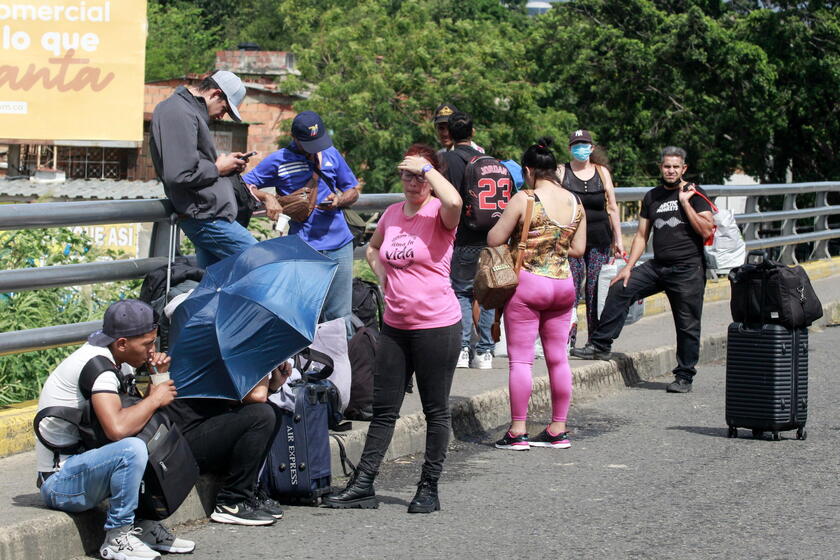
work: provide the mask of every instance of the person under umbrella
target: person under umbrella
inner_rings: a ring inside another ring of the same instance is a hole
[[[182,390],[170,409],[172,417],[183,433],[202,472],[220,472],[225,478],[210,519],[216,522],[245,525],[267,525],[282,517],[283,512],[278,503],[256,489],[257,478],[277,426],[275,410],[266,401],[268,392],[276,390],[286,381],[291,370],[285,360],[310,344],[317,328],[317,320],[337,264],[296,237],[285,237],[262,242],[209,267],[200,285],[176,310],[173,316],[171,377]]]

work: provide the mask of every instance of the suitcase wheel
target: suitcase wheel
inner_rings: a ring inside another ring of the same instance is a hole
[[[799,440],[806,440],[807,438],[807,430],[803,427],[801,427],[797,429],[796,438]]]
[[[781,437],[778,431],[773,431],[772,433],[772,437],[773,441],[780,441],[781,439]]]
[[[727,437],[730,438],[737,438],[738,433],[736,428],[734,426],[730,426],[727,433]]]
[[[752,437],[755,439],[763,439],[763,434],[765,433],[761,430],[753,429],[752,432]]]

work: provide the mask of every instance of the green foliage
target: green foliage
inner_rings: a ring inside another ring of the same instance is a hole
[[[836,180],[840,170],[840,51],[840,6],[831,0],[580,0],[556,3],[550,13],[534,18],[525,16],[525,0],[209,0],[200,2],[158,0],[150,5],[150,48],[176,50],[154,66],[163,68],[168,60],[197,69],[204,64],[191,62],[218,47],[251,40],[267,50],[287,50],[296,54],[302,75],[283,82],[285,92],[312,92],[311,98],[295,104],[297,110],[312,109],[321,113],[352,168],[367,182],[369,193],[396,188],[392,168],[411,141],[434,142],[430,113],[441,101],[450,101],[474,116],[478,142],[495,155],[516,158],[536,136],[549,133],[561,141],[578,126],[590,129],[607,150],[620,185],[650,184],[658,179],[657,156],[663,145],[676,144],[688,148],[691,174],[705,183],[718,182],[738,168],[765,181],[782,181],[791,169],[795,180]],[[288,124],[280,123],[281,141]]]
[[[606,145],[614,165],[619,184],[650,184],[659,175],[656,168],[658,152],[664,145],[678,145],[688,149],[691,169],[705,182],[718,182],[741,165],[750,173],[761,171],[757,161],[744,161],[743,154],[762,153],[769,133],[780,120],[772,105],[778,96],[774,83],[776,75],[762,49],[739,39],[735,33],[694,6],[684,12],[671,14],[657,8],[658,1],[629,0],[620,4],[602,0],[579,0],[563,5],[539,19],[536,41],[531,53],[538,61],[540,81],[551,84],[550,94],[542,102],[576,112],[579,126],[594,131],[597,142]]]
[[[772,110],[780,117],[767,139],[767,146],[762,152],[764,167],[760,175],[765,181],[783,182],[789,168],[795,181],[836,180],[840,175],[840,159],[836,156],[840,148],[840,10],[836,3],[816,2],[808,3],[780,2],[776,8],[752,11],[738,22],[737,27],[741,34],[764,51],[778,73],[776,83],[781,92]]]
[[[179,1],[163,4],[151,1],[148,6],[148,35],[147,39],[145,81],[151,81],[182,77],[189,73],[203,73],[212,69],[216,50],[223,47],[220,27],[212,25],[200,7],[188,2]]]
[[[541,134],[562,134],[573,125],[572,114],[537,105],[536,100],[544,94],[540,85],[529,82],[529,74],[536,69],[527,61],[524,34],[500,18],[509,13],[512,19],[524,17],[492,2],[482,2],[494,10],[477,10],[485,16],[475,19],[455,18],[453,14],[464,13],[466,1],[412,1],[384,3],[378,1],[310,3],[287,0],[278,3],[278,10],[287,28],[297,29],[300,42],[290,46],[298,55],[301,79],[287,80],[283,84],[287,91],[302,90],[306,82],[319,84],[310,98],[295,105],[298,110],[311,109],[321,113],[337,144],[372,192],[388,191],[397,186],[394,169],[405,149],[414,142],[436,143],[431,116],[436,105],[447,100],[471,114],[476,125],[476,142],[496,156],[519,158],[524,147]]]
[[[100,319],[105,308],[115,300],[128,297],[136,297],[140,282],[132,281],[73,288],[60,288],[0,294],[0,330],[5,332]],[[13,269],[86,262],[90,262],[102,257],[113,258],[116,254],[112,252],[103,253],[95,250],[86,235],[73,233],[71,229],[44,229],[0,232],[0,260],[4,269]],[[53,368],[76,348],[63,347],[15,355],[0,356],[0,405],[23,401],[37,397],[40,387]]]
[[[365,260],[354,260],[353,271],[353,276],[378,284],[379,282],[378,278]]]

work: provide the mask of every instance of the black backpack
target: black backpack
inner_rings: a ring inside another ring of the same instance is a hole
[[[489,231],[496,223],[504,210],[514,189],[514,181],[508,168],[497,159],[487,155],[478,155],[471,157],[455,149],[455,153],[465,161],[466,165],[461,191],[464,205],[464,225],[473,230],[483,232]]]
[[[352,288],[352,311],[355,316],[362,321],[365,327],[376,330],[377,333],[381,330],[384,311],[384,303],[382,293],[378,285],[360,278],[354,278]]]
[[[747,263],[730,271],[728,277],[731,284],[731,298],[730,305],[733,321],[754,325],[779,324],[790,329],[805,328],[823,316],[822,305],[813,288],[806,272],[801,266],[790,267],[768,259],[763,251],[753,251],[748,255]]]
[[[166,293],[166,284],[167,266],[164,265],[153,270],[146,275],[142,284],[139,299],[148,303],[158,315],[158,334],[159,340],[158,349],[162,352],[168,352],[171,322],[164,312],[165,305],[179,294],[195,289],[203,278],[204,270],[194,265],[194,261],[187,257],[174,257],[171,267],[170,280],[170,291]]]
[[[145,519],[160,520],[169,517],[185,500],[199,476],[199,469],[188,443],[164,410],[159,408],[137,436],[147,444],[148,461],[141,485],[137,515]],[[95,356],[85,365],[79,377],[79,387],[86,402],[81,408],[63,407],[47,407],[39,411],[32,422],[38,440],[54,453],[55,463],[57,467],[60,454],[76,454],[112,443],[107,437],[97,419],[90,402],[92,386],[98,376],[105,371],[113,371],[120,381],[119,394],[123,407],[132,406],[141,400],[133,379],[123,376],[122,372],[109,360],[102,356]],[[39,428],[43,419],[49,417],[57,418],[78,426],[81,441],[65,446],[54,445],[45,438]]]
[[[348,342],[348,353],[351,364],[352,377],[349,403],[344,412],[345,417],[352,420],[369,421],[373,418],[373,383],[376,358],[378,331],[368,327],[356,316],[352,315],[351,320],[355,329],[355,333]]]

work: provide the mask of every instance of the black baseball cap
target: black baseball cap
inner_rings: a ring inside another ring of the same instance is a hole
[[[435,111],[433,120],[434,124],[440,124],[438,123],[448,122],[452,114],[453,114],[459,111],[453,104],[449,103],[443,103],[437,107]]]
[[[106,347],[118,339],[136,336],[148,333],[158,326],[158,316],[151,306],[142,301],[131,299],[126,299],[111,304],[104,314],[102,329],[91,334],[88,338],[88,343],[95,346]]]
[[[569,146],[578,143],[585,143],[594,144],[590,132],[587,130],[579,129],[570,134],[569,141]]]
[[[297,145],[303,150],[308,153],[315,153],[320,152],[332,146],[332,141],[320,116],[316,113],[312,111],[304,111],[297,115],[292,122],[291,133]]]

